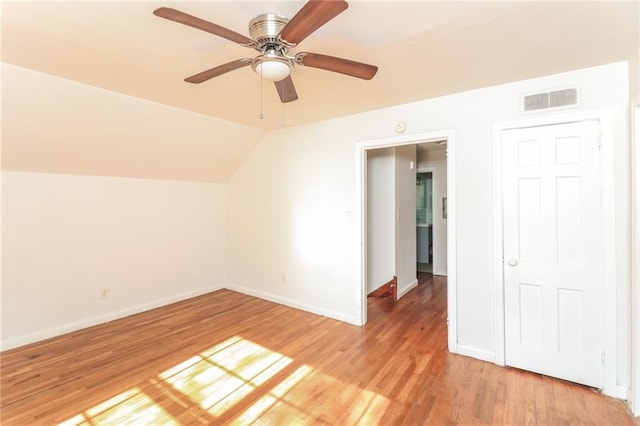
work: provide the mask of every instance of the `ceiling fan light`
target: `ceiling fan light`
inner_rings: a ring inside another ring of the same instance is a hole
[[[255,72],[260,75],[265,79],[272,81],[279,81],[287,77],[290,73],[291,67],[288,63],[277,60],[265,60],[258,63],[255,67]]]
[[[265,79],[272,81],[279,81],[289,76],[293,65],[291,60],[280,53],[273,50],[269,50],[254,59],[252,63],[252,67],[254,71]]]

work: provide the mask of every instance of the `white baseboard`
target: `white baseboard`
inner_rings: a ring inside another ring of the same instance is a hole
[[[233,291],[283,305],[330,318],[338,320],[353,325],[360,326],[361,324],[355,316],[351,316],[304,303],[284,297],[270,293],[253,289],[235,285],[226,285],[225,288]]]
[[[627,401],[631,400],[630,399],[630,388],[618,384],[614,390],[615,393],[609,396]]]
[[[418,283],[418,279],[416,279],[401,287],[399,285],[398,287],[397,296],[397,300],[398,300],[405,295],[411,290],[416,287],[417,287]]]
[[[452,352],[462,355],[493,363],[495,362],[495,354],[494,352],[468,345],[463,345],[458,343],[455,348],[455,351],[452,350]]]
[[[608,396],[626,401],[630,404],[630,388],[620,385],[616,385],[616,386],[608,388],[606,386],[602,389],[602,393]]]
[[[78,321],[68,323],[31,333],[6,339],[0,340],[0,350],[2,351],[22,346],[82,329],[101,324],[160,307],[215,291],[223,289],[223,285],[218,284],[174,295],[146,303],[91,317]]]

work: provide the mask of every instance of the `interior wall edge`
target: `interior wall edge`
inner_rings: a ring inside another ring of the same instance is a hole
[[[48,171],[33,170],[26,168],[8,168],[0,165],[0,173],[24,173],[41,175],[77,177],[100,178],[123,180],[135,180],[165,182],[173,182],[189,184],[209,184],[226,186],[228,182],[222,182],[210,180],[199,180],[175,178],[159,177],[128,176],[120,175],[89,174],[81,173],[75,173]]]
[[[417,287],[418,283],[418,281],[419,280],[415,279],[402,286],[398,286],[397,298],[398,300],[408,293],[408,292]]]
[[[312,305],[289,298],[280,296],[269,292],[252,289],[247,287],[229,284],[224,287],[229,290],[275,303],[330,318],[353,325],[362,326],[362,325],[355,316],[349,315]]]

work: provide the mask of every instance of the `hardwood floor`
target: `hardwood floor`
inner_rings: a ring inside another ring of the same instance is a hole
[[[601,395],[589,388],[448,353],[446,347],[446,279],[423,275],[417,288],[395,304],[385,299],[369,298],[368,325],[357,327],[229,291],[221,291],[14,350],[1,353],[2,425],[69,424],[268,424],[282,425],[320,423],[341,425],[504,424],[556,424],[633,425],[634,420],[623,402]]]

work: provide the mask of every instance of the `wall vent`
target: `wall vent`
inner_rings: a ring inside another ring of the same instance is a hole
[[[536,111],[545,109],[578,106],[578,92],[577,88],[566,88],[568,89],[557,90],[548,92],[538,93],[526,95],[522,97],[522,107],[524,112]]]

